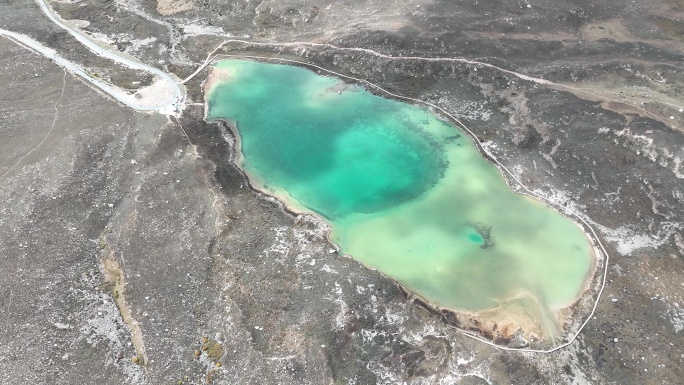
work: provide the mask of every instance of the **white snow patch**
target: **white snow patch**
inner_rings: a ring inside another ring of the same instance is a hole
[[[595,222],[591,221],[593,225],[597,227],[604,235],[607,240],[616,244],[616,249],[620,255],[628,255],[637,250],[647,248],[655,249],[667,243],[674,231],[682,227],[682,223],[668,222],[664,222],[660,224],[660,228],[656,234],[639,234],[634,230],[626,227],[622,227],[615,229],[611,229]]]
[[[68,324],[64,323],[56,322],[52,322],[52,325],[61,330],[67,330],[72,328],[72,326]]]
[[[122,92],[118,95],[119,99],[131,104],[139,106],[143,108],[152,108],[161,104],[165,101],[173,99],[173,95],[175,94],[174,86],[168,81],[159,77],[155,77],[153,83],[145,87],[139,89],[133,94]]]
[[[666,314],[668,317],[676,332],[679,333],[684,330],[684,310],[678,304],[670,305],[672,304],[667,304],[668,309]]]
[[[335,319],[335,325],[338,330],[342,330],[349,321],[350,317],[347,304],[343,300],[343,292],[341,287],[339,283],[335,282],[334,294],[338,297],[333,301],[340,306],[340,310]]]
[[[379,336],[383,338],[383,339],[388,337],[389,335],[386,331],[382,330],[378,331],[379,330],[374,330],[362,329],[361,332],[362,339],[364,343],[369,344],[374,343],[374,339]]]
[[[492,109],[488,107],[485,102],[471,101],[462,101],[453,107],[453,114],[458,116],[460,118],[464,118],[470,120],[490,121],[492,114]],[[445,99],[441,99],[438,105],[446,105],[451,104]]]
[[[84,297],[96,303],[100,303],[96,316],[86,321],[87,322],[78,329],[88,343],[94,346],[103,341],[107,344],[111,352],[118,352],[123,350],[125,342],[121,338],[126,337],[122,332],[124,324],[118,309],[111,299],[100,293],[98,294],[87,293]],[[144,375],[140,367],[133,364],[121,366],[128,383],[138,384],[144,382]],[[108,364],[118,366],[116,362],[109,356]]]
[[[114,39],[107,35],[99,32],[92,32],[88,34],[92,39],[104,45],[109,46],[114,46],[116,42]]]
[[[403,314],[399,313],[394,313],[388,308],[387,308],[384,315],[389,324],[398,324],[403,321],[405,317]]]
[[[275,233],[275,240],[273,244],[268,248],[264,251],[265,257],[272,259],[280,263],[284,263],[284,259],[287,258],[290,251],[292,245],[288,241],[286,237],[288,228],[280,226],[273,229]]]
[[[619,254],[623,255],[627,255],[638,249],[649,248],[657,248],[662,242],[652,236],[643,234],[638,234],[627,228],[623,227],[616,229],[611,229],[604,227],[598,226],[605,235],[606,239],[617,244],[616,248]]]
[[[124,52],[128,54],[134,54],[139,51],[142,47],[149,45],[155,42],[158,39],[155,37],[150,37],[143,39],[131,40],[131,46],[127,47]]]
[[[196,24],[190,24],[188,25],[184,25],[181,27],[185,36],[210,35],[233,36],[225,32],[223,28],[215,26],[204,26]]]

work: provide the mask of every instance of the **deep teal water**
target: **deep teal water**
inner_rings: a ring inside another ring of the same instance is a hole
[[[366,93],[346,92],[342,95],[324,89],[338,83],[333,79],[321,77],[312,78],[310,72],[285,66],[273,66],[263,67],[247,62],[240,65],[240,76],[268,76],[279,79],[256,86],[252,81],[249,85],[231,88],[230,100],[239,100],[240,104],[224,100],[211,103],[211,115],[225,117],[237,121],[240,129],[244,127],[259,127],[247,135],[241,135],[243,149],[250,154],[248,167],[259,175],[269,175],[264,180],[265,186],[283,189],[308,208],[333,221],[353,213],[370,213],[390,208],[418,196],[434,185],[441,176],[445,165],[444,151],[435,151],[440,145],[420,126],[404,116],[390,112],[396,107],[382,99],[358,97]],[[335,108],[318,108],[326,102],[335,104]],[[307,103],[296,103],[300,95],[306,95]],[[392,130],[387,127],[404,127],[404,130]]]

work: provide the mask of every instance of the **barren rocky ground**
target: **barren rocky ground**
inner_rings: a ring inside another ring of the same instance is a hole
[[[346,257],[338,256],[325,240],[325,226],[312,217],[288,215],[277,202],[250,189],[243,174],[232,164],[232,138],[220,125],[204,122],[203,70],[186,84],[190,104],[177,118],[133,111],[97,91],[48,60],[4,38],[0,38],[0,203],[0,383],[7,384],[562,384],[678,384],[684,376],[684,168],[684,66],[684,4],[680,0],[591,2],[525,1],[194,1],[51,1],[54,11],[106,45],[183,78],[194,72],[212,50],[230,38],[249,43],[226,43],[217,54],[264,56],[305,61],[339,73],[371,81],[395,93],[435,103],[459,118],[480,138],[488,150],[527,185],[579,214],[595,227],[610,256],[606,287],[593,317],[572,345],[550,354],[507,352],[475,341],[406,296],[392,281]],[[97,57],[48,21],[33,1],[0,0],[0,28],[27,34],[121,87],[137,88],[151,79]],[[520,75],[547,80],[543,84]]]

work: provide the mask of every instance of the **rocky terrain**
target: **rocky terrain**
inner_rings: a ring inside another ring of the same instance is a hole
[[[0,383],[7,384],[569,384],[678,384],[684,375],[684,167],[684,39],[684,4],[680,0],[588,2],[494,0],[488,1],[192,1],[84,0],[50,2],[58,14],[104,45],[185,79],[220,45],[217,54],[258,56],[302,61],[377,84],[394,93],[430,102],[459,118],[479,137],[486,149],[530,188],[573,211],[594,226],[609,255],[606,285],[594,315],[572,345],[549,354],[503,351],[470,338],[439,316],[407,298],[392,281],[337,253],[325,239],[325,226],[314,217],[289,215],[276,201],[253,191],[231,161],[233,139],[221,125],[204,122],[203,70],[187,82],[188,105],[179,117],[137,112],[123,106],[36,53],[0,37],[0,83],[5,91],[0,99],[0,195]],[[48,21],[33,1],[0,0],[0,28],[27,34],[117,85],[134,90],[152,79],[94,55]]]

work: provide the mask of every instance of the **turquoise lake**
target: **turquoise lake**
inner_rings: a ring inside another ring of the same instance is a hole
[[[333,228],[329,238],[345,253],[392,278],[433,305],[474,314],[493,312],[498,317],[553,339],[560,331],[559,311],[573,303],[584,289],[593,263],[592,247],[582,229],[569,219],[540,203],[511,191],[497,169],[480,155],[476,147],[464,133],[422,108],[376,96],[357,86],[345,86],[340,80],[323,76],[299,67],[239,60],[223,60],[213,68],[218,79],[207,89],[208,119],[224,119],[235,126],[240,143],[238,162],[256,187],[278,198],[295,210],[316,213],[327,220]]]

